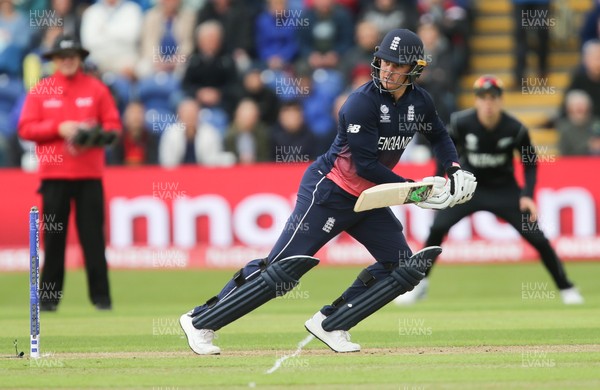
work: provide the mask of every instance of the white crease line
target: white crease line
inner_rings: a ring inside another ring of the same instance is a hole
[[[298,347],[294,353],[290,355],[286,355],[277,359],[273,367],[267,371],[266,370],[266,374],[270,374],[274,372],[281,367],[282,363],[289,358],[291,358],[297,356],[301,353],[303,347],[307,345],[308,343],[314,339],[314,335],[310,334],[304,339],[298,343]]]

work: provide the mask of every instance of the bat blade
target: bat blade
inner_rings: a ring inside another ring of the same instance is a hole
[[[363,191],[359,197],[354,207],[354,212],[359,212],[396,205],[416,203],[426,200],[431,194],[434,184],[422,182],[403,182],[401,183],[388,183],[375,186]]]

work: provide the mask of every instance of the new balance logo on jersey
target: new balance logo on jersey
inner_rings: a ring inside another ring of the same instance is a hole
[[[399,43],[401,39],[401,38],[397,36],[395,36],[390,45],[390,49],[395,51],[396,49],[397,51]]]
[[[362,126],[355,124],[349,124],[347,128],[347,132],[350,133],[358,133],[360,131],[360,127]]]
[[[331,217],[329,217],[323,227],[322,230],[326,232],[326,233],[330,233],[335,223],[335,218]]]
[[[412,138],[412,136],[394,136],[390,137],[380,137],[378,143],[378,150],[386,151],[393,150],[400,150],[405,149]]]
[[[507,156],[504,154],[477,153],[476,153],[468,153],[468,161],[473,167],[480,168],[497,167],[502,165],[506,162]]]

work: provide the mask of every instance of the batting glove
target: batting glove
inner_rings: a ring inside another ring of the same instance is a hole
[[[472,198],[477,186],[476,178],[472,173],[453,166],[448,169],[447,171],[450,184],[450,193],[453,198],[448,207],[450,207],[467,202]]]
[[[449,207],[450,203],[454,201],[453,197],[450,193],[450,187],[449,182],[444,177],[436,176],[422,178],[422,182],[428,183],[432,183],[433,185],[432,193],[425,201],[416,203],[416,205],[424,209],[443,209]]]

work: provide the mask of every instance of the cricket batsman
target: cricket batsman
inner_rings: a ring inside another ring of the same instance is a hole
[[[305,322],[306,329],[336,352],[357,352],[361,345],[351,342],[348,330],[401,294],[413,289],[424,276],[426,266],[418,267],[410,264],[424,264],[442,249],[438,247],[426,248],[413,255],[403,234],[403,227],[388,207],[357,213],[353,208],[361,192],[378,184],[411,181],[391,171],[418,130],[431,142],[436,157],[449,178],[433,177],[422,179],[433,184],[433,194],[416,205],[425,208],[442,209],[466,202],[472,197],[477,184],[474,175],[461,169],[455,147],[437,113],[430,95],[414,83],[427,64],[420,38],[408,29],[396,29],[388,33],[376,49],[372,65],[372,79],[351,94],[339,112],[337,135],[328,151],[308,167],[300,184],[295,207],[274,247],[266,258],[253,260],[240,269],[217,295],[180,317],[180,323],[186,335],[190,348],[197,354],[219,354],[221,349],[213,344],[215,332],[270,300],[291,290],[302,276],[319,262],[313,255],[332,238],[345,231],[367,248],[376,261],[361,272],[351,286],[330,304],[323,307]]]
[[[435,216],[426,245],[440,245],[451,227],[467,216],[482,210],[488,211],[512,225],[528,243],[535,248],[560,292],[564,304],[581,304],[585,301],[578,290],[568,278],[560,260],[539,226],[536,206],[533,197],[537,171],[537,157],[526,127],[502,109],[502,98],[503,86],[501,80],[491,75],[484,75],[474,82],[475,107],[455,113],[451,116],[449,130],[460,154],[462,165],[478,177],[478,189],[471,201],[467,204],[440,211]],[[413,303],[425,297],[428,289],[427,276],[414,290],[397,298],[395,302],[400,305]],[[523,188],[519,187],[514,175],[513,154],[515,150],[520,157],[524,168],[525,183]],[[430,273],[437,255],[426,274]]]

